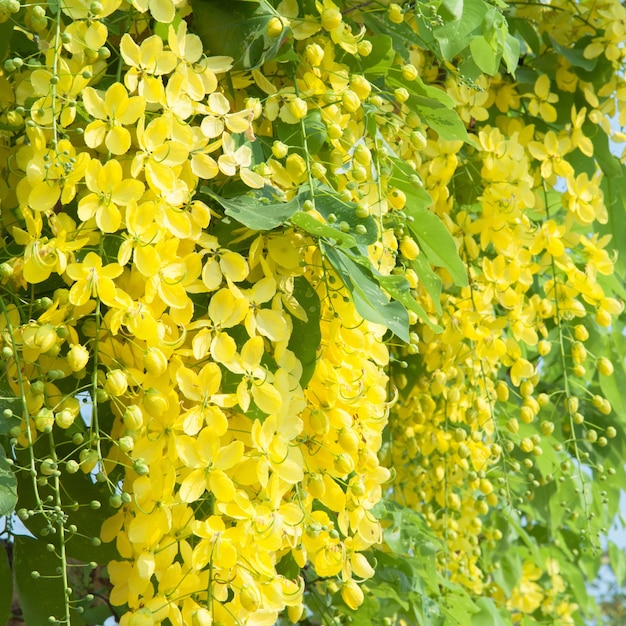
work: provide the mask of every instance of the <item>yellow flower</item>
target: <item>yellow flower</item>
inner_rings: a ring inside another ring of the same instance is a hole
[[[576,217],[579,222],[584,225],[589,225],[595,220],[601,223],[606,223],[608,219],[607,209],[604,200],[603,193],[598,183],[597,176],[590,180],[587,173],[583,172],[576,177],[570,176],[566,179],[567,187],[567,191],[564,195],[564,200],[568,208]]]
[[[242,411],[248,411],[252,397],[260,410],[268,414],[279,413],[284,402],[280,393],[268,380],[271,374],[260,364],[265,350],[262,336],[255,336],[248,340],[242,348],[240,356],[231,362],[225,364],[228,369],[234,373],[244,376],[237,388],[237,398]]]
[[[594,149],[593,144],[590,138],[585,135],[582,129],[582,126],[585,120],[587,110],[585,106],[579,111],[577,111],[575,105],[572,105],[571,117],[572,123],[572,128],[570,136],[573,146],[578,148],[584,154],[589,157],[593,157]]]
[[[136,180],[124,178],[121,164],[116,160],[107,161],[104,165],[97,159],[92,159],[85,171],[85,181],[88,188],[92,193],[85,196],[78,203],[78,215],[84,222],[95,216],[96,222],[99,229],[106,233],[116,232],[120,227],[122,218],[119,206],[126,206],[132,202],[140,199],[144,192],[144,184]]]
[[[558,102],[558,97],[555,93],[550,93],[550,80],[547,74],[542,74],[536,81],[534,87],[534,95],[530,96],[530,100],[528,106],[529,113],[534,116],[543,119],[545,122],[552,123],[556,121],[557,117],[556,109],[554,108],[553,103]]]
[[[215,363],[208,363],[197,373],[190,369],[183,366],[176,371],[176,381],[184,397],[196,403],[181,415],[182,427],[185,433],[189,435],[196,435],[205,423],[208,429],[217,437],[224,435],[228,428],[228,422],[223,412],[216,404],[223,406],[227,404],[231,406],[237,401],[229,402],[229,397],[218,393],[221,384],[222,374],[219,366]]]
[[[181,483],[179,495],[184,502],[197,502],[206,490],[210,491],[219,502],[230,502],[235,496],[235,485],[225,471],[230,469],[236,465],[244,458],[244,444],[240,441],[234,441],[225,446],[220,445],[220,439],[211,428],[204,428],[195,439],[183,434],[176,438],[176,449],[179,457],[183,464],[192,470]]]
[[[571,149],[571,142],[568,136],[559,137],[552,131],[548,131],[544,137],[542,142],[537,141],[533,141],[528,144],[528,149],[532,156],[541,162],[541,174],[544,179],[549,180],[555,175],[565,177],[573,175],[573,167],[563,158]]]
[[[120,83],[115,82],[102,94],[89,86],[83,91],[83,102],[87,111],[95,120],[87,125],[84,135],[85,143],[91,148],[96,148],[104,142],[108,150],[115,155],[125,154],[129,150],[131,143],[131,133],[123,126],[134,124],[145,111],[145,99],[140,96],[129,97],[125,87]]]
[[[265,182],[262,176],[253,172],[249,169],[252,159],[252,149],[246,144],[237,147],[235,141],[230,134],[225,132],[222,136],[222,149],[223,153],[218,159],[218,166],[221,172],[225,175],[231,177],[235,176],[238,170],[243,183],[252,188],[260,188],[264,186]]]
[[[131,164],[131,173],[136,179],[143,170],[149,186],[157,193],[167,193],[176,189],[180,166],[188,159],[188,147],[181,142],[171,139],[171,125],[165,117],[158,117],[154,119],[145,127],[145,119],[142,117],[137,125],[137,140],[140,148],[137,152]]]
[[[177,58],[171,51],[164,51],[162,38],[156,35],[151,36],[145,39],[138,46],[129,34],[124,34],[120,42],[120,52],[126,64],[130,66],[124,77],[124,83],[131,94],[136,90],[148,103],[163,103],[165,93],[162,81],[160,77],[171,73],[177,65]]]
[[[108,31],[105,25],[100,21],[95,20],[91,21],[76,20],[69,23],[64,32],[68,36],[64,38],[63,47],[74,55],[83,54],[91,61],[96,59],[98,50],[105,45],[108,35]],[[83,79],[87,85],[88,79]]]
[[[102,267],[102,258],[95,253],[89,251],[82,263],[70,263],[66,269],[67,276],[75,282],[71,287],[69,297],[71,303],[78,306],[86,303],[90,297],[99,298],[104,304],[111,306],[115,303],[116,289],[113,279],[118,277],[124,269],[115,262]]]

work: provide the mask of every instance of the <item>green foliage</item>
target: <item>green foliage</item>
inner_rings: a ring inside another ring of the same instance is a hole
[[[6,548],[4,544],[0,542],[0,580],[2,583],[0,586],[0,623],[5,625],[8,620],[10,615],[13,592],[13,586],[12,573]]]
[[[13,547],[14,553],[13,565],[18,595],[21,601],[21,606],[26,624],[47,624],[54,619],[60,621],[69,616],[71,626],[80,626],[85,623],[80,616],[73,611],[68,612],[66,600],[59,592],[58,558],[54,554],[54,550],[46,550],[46,544],[26,536],[16,536]]]
[[[0,516],[6,516],[11,514],[14,510],[17,499],[17,479],[7,458],[3,447],[0,447]]]

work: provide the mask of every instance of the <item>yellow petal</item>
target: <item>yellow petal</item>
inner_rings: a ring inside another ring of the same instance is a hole
[[[196,502],[205,491],[207,487],[206,470],[204,469],[195,469],[185,478],[180,487],[179,496],[183,502],[191,503],[192,502]]]
[[[279,391],[269,383],[264,383],[260,385],[252,385],[252,389],[251,389],[254,400],[260,410],[268,414],[275,414],[281,411],[282,405],[282,397]]]
[[[42,181],[34,186],[29,195],[28,201],[29,205],[33,210],[40,211],[46,211],[52,209],[57,203],[60,197],[61,191],[59,186],[51,185],[44,181]]]
[[[225,502],[229,502],[234,499],[236,491],[235,487],[232,481],[225,472],[218,470],[212,470],[209,475],[209,480],[208,480],[211,491],[215,496],[218,501]]]
[[[106,147],[112,154],[119,155],[125,154],[129,150],[131,143],[131,139],[129,131],[122,127],[118,126],[114,126],[106,135],[105,142]]]

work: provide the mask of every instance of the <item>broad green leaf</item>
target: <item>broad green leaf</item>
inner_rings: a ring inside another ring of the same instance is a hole
[[[482,24],[489,5],[482,0],[445,0],[440,5],[439,12],[445,23],[433,31],[435,37],[439,44],[441,52],[446,60],[451,60],[470,44],[469,35]]]
[[[7,54],[10,45],[14,30],[14,21],[10,19],[0,24],[0,62],[4,60]]]
[[[0,444],[0,516],[10,515],[14,511],[17,500],[17,479],[7,458],[3,447]]]
[[[378,229],[375,220],[369,215],[363,218],[357,216],[358,205],[353,202],[344,200],[332,189],[324,185],[316,185],[312,194],[307,184],[298,196],[301,204],[314,197],[315,210],[327,220],[327,225],[338,233],[344,234],[348,233],[353,241],[350,245],[368,245],[374,243],[378,238]],[[338,239],[337,234],[333,238]]]
[[[472,55],[472,59],[483,72],[490,75],[494,75],[497,71],[499,62],[499,58],[496,51],[484,36],[480,35],[473,38],[470,43],[470,50]]]
[[[295,316],[292,316],[293,331],[288,346],[300,361],[303,369],[299,384],[304,388],[313,375],[317,361],[317,350],[321,342],[320,321],[320,301],[318,295],[308,281],[304,277],[300,276],[294,279],[294,297],[306,314],[308,320],[304,321]]]
[[[389,300],[375,280],[371,272],[352,260],[341,248],[334,249],[323,244],[322,251],[333,267],[340,275],[348,291],[353,299],[356,309],[363,318],[386,327],[399,337],[402,341],[409,342],[408,315],[406,308],[399,302]]]
[[[0,625],[6,624],[9,618],[11,611],[13,588],[12,573],[7,553],[3,542],[0,542]]]
[[[476,605],[472,600],[470,596],[461,589],[457,587],[452,592],[447,594],[443,608],[444,612],[451,618],[446,624],[467,624],[472,615],[476,613],[478,609]]]
[[[368,56],[361,60],[361,64],[363,73],[368,79],[373,79],[384,76],[394,61],[396,52],[393,46],[393,40],[387,35],[378,35],[371,38],[372,47],[372,51]]]
[[[405,194],[407,201],[407,206],[412,207],[416,207],[425,209],[433,203],[432,197],[424,189],[420,179],[412,168],[402,160],[396,157],[391,159],[393,169],[389,181],[389,185],[398,188]]]
[[[356,246],[356,241],[352,234],[344,233],[337,229],[329,225],[323,223],[314,217],[302,211],[298,211],[291,216],[291,223],[309,234],[322,238],[335,241],[340,245],[349,248]]]
[[[499,568],[494,570],[493,575],[495,581],[501,588],[504,592],[507,598],[511,597],[513,591],[521,579],[522,569],[522,563],[519,554],[514,550],[510,549],[506,552],[498,557]]]
[[[409,216],[413,217],[413,221],[408,222],[408,227],[417,239],[422,250],[433,265],[444,268],[450,273],[456,285],[461,286],[467,286],[468,282],[466,269],[458,253],[454,239],[438,216],[427,210],[417,207],[406,206],[405,211]]]
[[[410,62],[410,55],[409,50],[416,45],[423,45],[423,47],[436,51],[438,46],[432,35],[431,29],[425,27],[418,19],[418,26],[422,26],[417,35],[407,23],[395,24],[386,19],[384,12],[374,11],[369,12],[365,11],[362,16],[364,24],[374,33],[379,35],[388,36],[392,39],[394,52],[401,56],[406,62]]]
[[[608,221],[606,225],[595,225],[596,231],[602,234],[609,234],[612,238],[608,245],[609,248],[613,248],[617,253],[616,268],[622,277],[626,276],[626,238],[623,233],[626,233],[626,191],[624,187],[626,169],[622,164],[621,169],[621,176],[617,178],[607,176],[603,177],[601,185],[603,192],[608,215]]]
[[[439,546],[439,541],[423,516],[414,510],[391,500],[385,500],[374,512],[380,519],[392,522],[391,524],[386,524],[383,533],[385,541],[390,549],[398,555],[404,556],[418,549],[421,557],[434,557]]]
[[[583,131],[592,141],[594,148],[594,155],[600,167],[607,177],[622,178],[624,165],[623,167],[618,158],[611,152],[608,135],[598,126],[588,121],[583,124]]]
[[[412,81],[405,80],[399,70],[392,68],[384,80],[390,88],[404,87],[409,93],[409,97],[406,103],[408,107],[418,113],[424,122],[438,133],[442,140],[458,140],[467,142],[471,140],[461,119],[453,108],[454,104],[450,97],[442,91],[425,85],[419,77]]]
[[[421,283],[429,294],[438,314],[441,315],[442,311],[441,303],[440,299],[442,290],[442,282],[440,277],[434,272],[425,256],[420,253],[417,258],[411,261],[411,266],[416,273]]]
[[[519,40],[509,33],[506,36],[504,43],[504,47],[502,57],[506,65],[508,72],[514,76],[518,65],[521,49]]]
[[[553,37],[546,33],[544,37],[560,55],[566,59],[572,66],[583,68],[584,70],[591,71],[597,66],[598,58],[588,59],[584,56],[584,50],[591,41],[592,37],[588,35],[578,40],[573,47],[568,47],[560,45]]]
[[[270,38],[267,31],[268,23],[273,16],[272,9],[263,2],[253,2],[242,0],[231,0],[227,4],[220,0],[192,0],[193,15],[192,28],[199,35],[210,54],[218,56],[228,56],[234,59],[236,69],[254,69],[275,57],[281,52],[281,48],[289,46],[284,37]]]
[[[398,588],[397,584],[382,583],[378,583],[371,587],[371,593],[378,598],[389,600],[393,600],[398,606],[407,611],[409,607],[409,603],[407,600],[407,595],[403,596]]]
[[[316,155],[322,148],[327,139],[327,126],[322,120],[322,116],[320,110],[313,110],[308,112],[300,124],[288,124],[279,119],[276,124],[278,139],[290,147],[292,151],[304,156],[305,150],[311,155]]]
[[[372,274],[373,278],[383,289],[387,293],[396,301],[401,303],[406,309],[411,310],[417,314],[420,319],[436,332],[442,332],[443,329],[431,321],[425,310],[415,300],[410,293],[410,287],[408,282],[403,276],[397,275],[385,275],[381,274],[374,268],[366,257],[354,257],[353,261],[359,264]]]
[[[354,56],[346,54],[343,60],[352,70],[361,73],[371,80],[385,76],[394,61],[396,53],[394,49],[392,36],[384,34],[379,34],[368,39],[372,44],[372,50],[370,54],[357,60]]]
[[[271,198],[276,197],[277,193],[275,189],[266,186],[261,190],[229,198],[221,197],[207,187],[203,187],[201,191],[216,200],[224,209],[226,214],[252,230],[261,231],[271,230],[285,223],[299,208],[300,204],[295,198],[288,202],[277,202]]]
[[[503,617],[497,608],[493,600],[486,597],[482,597],[477,600],[476,604],[480,610],[472,616],[472,626],[506,626],[507,622],[505,622]]]
[[[42,626],[49,623],[49,617],[53,616],[61,622],[65,617],[65,602],[61,577],[55,569],[61,564],[56,554],[46,549],[46,542],[23,536],[16,536],[14,543],[14,567],[18,596],[25,621],[27,626]],[[75,611],[71,611],[71,626],[81,626],[85,623]],[[32,572],[38,572],[40,576],[36,578],[32,577]]]
[[[519,42],[520,38],[526,45],[529,50],[538,56],[542,45],[536,30],[531,21],[525,18],[507,17],[507,20],[512,34],[517,36]]]

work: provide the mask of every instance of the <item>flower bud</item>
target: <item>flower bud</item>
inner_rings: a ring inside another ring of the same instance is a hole
[[[409,260],[414,260],[419,256],[420,250],[418,245],[412,238],[406,237],[401,240],[400,246],[400,251],[405,258]]]
[[[79,456],[81,470],[86,474],[92,472],[97,465],[99,460],[98,452],[94,449],[82,449]]]
[[[150,388],[145,393],[143,399],[143,407],[148,414],[153,417],[160,417],[167,409],[169,405],[167,399],[163,393],[154,388]]]
[[[307,59],[312,66],[315,67],[319,66],[322,62],[324,57],[324,51],[322,47],[318,44],[310,44],[306,46],[305,54]]]
[[[77,372],[83,369],[89,361],[89,352],[85,347],[79,344],[72,344],[66,358],[69,365],[73,372]]]
[[[70,427],[74,422],[76,417],[69,409],[64,409],[56,414],[55,423],[61,428],[66,429]]]
[[[168,365],[168,360],[161,350],[155,347],[149,347],[144,356],[144,366],[146,371],[149,375],[157,377],[164,373],[167,369]]]
[[[331,7],[323,11],[321,15],[321,23],[324,29],[328,31],[332,31],[340,26],[343,20],[341,12],[335,7]]]
[[[143,414],[140,407],[136,405],[131,405],[126,408],[122,418],[124,424],[128,429],[133,430],[137,430],[141,428],[143,424]]]
[[[357,610],[363,602],[364,598],[363,592],[357,583],[352,580],[348,580],[341,588],[341,596],[345,603],[353,610]]]
[[[116,369],[107,373],[104,388],[106,392],[112,396],[120,396],[125,393],[128,387],[128,382],[126,373],[120,369]]]

